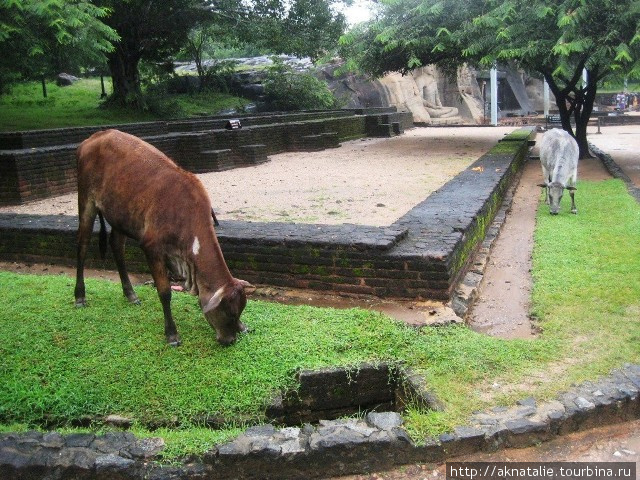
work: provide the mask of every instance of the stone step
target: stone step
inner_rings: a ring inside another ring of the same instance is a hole
[[[305,135],[300,136],[294,140],[294,149],[301,151],[318,151],[330,148],[336,148],[340,146],[338,134],[337,132],[324,132],[324,133]]]
[[[200,168],[190,170],[196,173],[202,173],[216,171],[221,171],[235,168],[235,163],[233,158],[231,149],[218,149],[214,150],[205,150],[201,152],[201,157],[205,160]]]
[[[238,166],[252,165],[256,165],[270,161],[266,153],[267,149],[266,145],[262,144],[254,144],[252,145],[244,145],[239,147],[239,153],[241,158],[240,162],[242,164]]]

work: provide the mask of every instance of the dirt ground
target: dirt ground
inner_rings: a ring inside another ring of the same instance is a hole
[[[597,127],[589,127],[588,132],[590,142],[614,158],[616,163],[630,178],[636,185],[640,185],[640,163],[637,149],[640,145],[640,128],[638,125],[607,127],[601,127],[601,133],[597,134]],[[635,145],[637,148],[629,148],[629,145]]]
[[[533,234],[535,226],[535,217],[542,189],[536,185],[543,180],[540,163],[536,158],[538,154],[536,146],[532,150],[532,158],[526,164],[519,182],[515,190],[510,210],[493,247],[484,277],[479,289],[479,296],[469,313],[467,320],[471,327],[478,331],[505,338],[530,338],[536,335],[536,326],[531,323],[528,313],[531,288],[531,256],[533,248]],[[598,158],[584,159],[579,162],[578,180],[600,181],[611,177]],[[575,196],[579,215],[580,196],[578,191]],[[536,137],[539,142],[541,133]]]

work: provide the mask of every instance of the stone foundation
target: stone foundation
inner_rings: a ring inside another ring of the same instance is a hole
[[[0,205],[12,205],[72,192],[77,189],[76,164],[76,151],[78,144],[98,130],[116,128],[140,137],[160,149],[182,167],[195,173],[217,171],[253,165],[268,161],[268,155],[290,151],[305,151],[336,147],[340,141],[367,136],[394,136],[413,126],[411,114],[385,110],[372,112],[341,110],[280,115],[246,116],[240,118],[243,128],[235,130],[224,129],[229,118],[217,118],[172,122],[157,122],[97,127],[84,127],[21,132],[0,133]]]
[[[466,268],[470,256],[483,239],[513,177],[521,166],[528,152],[528,139],[533,129],[524,128],[513,132],[486,154],[387,228],[356,225],[327,225],[224,221],[216,230],[227,264],[235,276],[257,284],[303,288],[352,294],[368,294],[377,296],[449,300],[456,284]],[[75,239],[77,227],[77,217],[4,214],[0,216],[0,258],[6,260],[75,265]],[[133,272],[148,271],[141,249],[132,246],[127,249],[128,268]],[[114,260],[100,261],[95,240],[91,244],[87,265],[96,268],[113,268]]]

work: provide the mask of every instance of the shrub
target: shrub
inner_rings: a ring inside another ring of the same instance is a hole
[[[265,83],[265,92],[272,109],[285,111],[335,108],[336,100],[332,93],[324,82],[310,73],[298,73],[280,59],[274,58],[274,64],[268,68]]]

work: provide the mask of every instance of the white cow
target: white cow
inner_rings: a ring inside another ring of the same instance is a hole
[[[549,205],[551,215],[557,215],[560,207],[560,202],[565,188],[569,191],[571,198],[571,213],[577,214],[574,195],[577,178],[577,169],[579,154],[579,148],[575,139],[566,131],[559,129],[548,130],[543,136],[540,145],[540,157],[544,182],[538,185],[546,189],[546,201]]]

